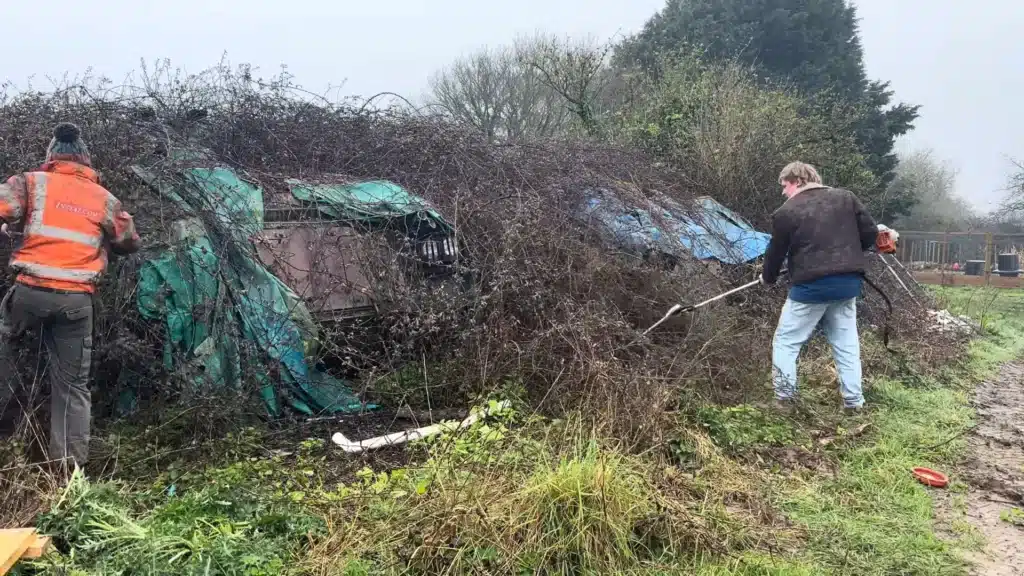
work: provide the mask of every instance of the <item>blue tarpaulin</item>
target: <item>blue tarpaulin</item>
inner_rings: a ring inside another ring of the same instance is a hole
[[[716,259],[725,263],[738,264],[754,260],[762,256],[767,249],[771,235],[756,230],[736,213],[709,197],[701,197],[696,200],[697,207],[695,218],[699,222],[692,222],[686,227],[687,233],[697,240],[688,245],[684,243],[693,255],[700,259]],[[687,234],[679,234],[681,243],[687,238]]]
[[[626,204],[618,195],[604,189],[589,193],[585,202],[584,212],[610,233],[616,243],[627,249],[641,253],[657,251],[678,256],[689,254],[701,260],[715,260],[730,264],[742,264],[756,259],[765,253],[771,235],[756,230],[741,217],[710,197],[700,197],[688,208],[665,197],[647,201],[648,208]]]

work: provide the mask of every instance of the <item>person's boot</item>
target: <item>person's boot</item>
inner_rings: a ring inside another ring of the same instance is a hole
[[[856,416],[862,414],[864,411],[864,405],[858,406],[844,406],[843,411],[844,415],[849,416]]]

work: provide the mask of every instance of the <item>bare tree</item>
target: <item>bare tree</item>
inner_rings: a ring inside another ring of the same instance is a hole
[[[600,45],[591,40],[578,42],[567,40],[563,41],[553,37],[537,37],[532,49],[522,54],[525,65],[539,72],[544,84],[563,98],[588,135],[596,135],[599,131],[598,113],[595,109],[612,75],[606,74],[608,57],[612,49],[612,44]]]
[[[1006,194],[1001,207],[1004,211],[1019,214],[1024,212],[1024,164],[1016,160],[1011,160],[1014,167],[1014,171],[1009,180]]]
[[[957,195],[955,190],[957,174],[955,170],[936,159],[932,150],[921,150],[902,156],[896,171],[896,177],[889,187],[887,194],[893,196],[901,196],[913,205],[908,214],[901,216],[896,225],[905,229],[937,231],[956,230],[968,228],[975,215],[968,201]]]
[[[528,137],[549,137],[566,131],[572,113],[565,105],[561,95],[547,84],[540,71],[526,63],[535,59],[533,55],[542,45],[542,38],[520,38],[511,46],[483,50],[470,56],[458,60],[435,75],[431,81],[430,103],[443,109],[459,122],[477,128],[491,141],[513,141]]]

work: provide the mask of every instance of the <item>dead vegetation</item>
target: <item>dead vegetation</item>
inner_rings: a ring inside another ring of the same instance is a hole
[[[37,166],[53,124],[71,119],[81,126],[105,185],[119,195],[136,218],[145,246],[142,254],[114,261],[97,298],[95,371],[96,427],[104,444],[105,432],[123,424],[113,408],[120,390],[137,391],[141,409],[129,419],[144,441],[162,446],[130,463],[108,445],[101,448],[105,476],[141,468],[159,474],[188,451],[196,460],[206,442],[251,421],[258,409],[255,384],[241,391],[195,390],[161,367],[162,327],[141,319],[136,303],[136,273],[141,263],[168,249],[176,209],[137,179],[129,167],[143,160],[170,170],[190,162],[161,156],[161,143],[200,145],[266,191],[280,190],[284,178],[387,179],[431,201],[456,229],[463,252],[455,268],[470,288],[442,293],[424,283],[396,280],[395,253],[380,249],[364,262],[378,314],[370,322],[328,322],[320,326],[321,361],[379,405],[448,408],[499,395],[516,397],[530,414],[581,416],[578,438],[555,452],[516,463],[515,472],[496,471],[491,461],[474,470],[471,483],[446,466],[440,487],[411,509],[405,501],[384,515],[409,521],[390,525],[363,500],[356,514],[368,514],[397,555],[386,559],[427,573],[446,568],[469,571],[494,564],[459,557],[460,542],[476,539],[485,550],[500,542],[517,548],[497,551],[503,573],[538,549],[554,555],[530,560],[555,571],[626,569],[657,557],[670,542],[674,553],[728,554],[732,550],[786,546],[734,530],[738,525],[781,525],[756,483],[728,468],[736,466],[700,433],[686,441],[705,474],[729,481],[716,485],[651,463],[672,461],[668,446],[679,440],[678,416],[701,404],[761,403],[771,396],[767,355],[784,288],[753,289],[695,314],[680,317],[645,339],[639,334],[675,303],[694,303],[756,276],[756,268],[729,268],[687,259],[668,267],[655,257],[625,253],[576,215],[586,190],[607,187],[638,202],[656,192],[685,203],[696,195],[680,175],[627,148],[608,141],[536,141],[501,146],[434,116],[407,110],[373,110],[351,103],[330,103],[296,89],[285,77],[260,82],[247,70],[221,67],[187,78],[160,68],[130,87],[88,82],[41,93],[8,94],[0,100],[0,172],[10,174]],[[924,325],[926,296],[912,300],[878,261],[870,274],[895,302],[891,318],[879,296],[866,288],[862,326],[892,323],[894,347],[926,364],[948,355],[955,343],[942,341]],[[26,522],[37,510],[36,490],[53,493],[28,466],[33,451],[16,443],[1,453],[2,525]],[[332,572],[348,554],[379,554],[359,547],[367,528],[345,515],[328,537],[317,541],[322,573]],[[868,371],[898,366],[880,346],[865,347]],[[830,365],[809,363],[821,389],[836,389]],[[45,438],[45,423],[23,420],[18,439]],[[375,432],[400,426],[390,419],[360,417]],[[267,373],[274,364],[258,357],[246,370]],[[45,406],[39,386],[30,386],[29,406]],[[615,451],[600,450],[589,442],[615,437]],[[38,382],[34,363],[25,361],[24,381]],[[288,417],[269,426],[288,430],[301,427]],[[646,527],[650,537],[641,547],[632,539]],[[484,510],[461,509],[464,502],[486,502]],[[738,514],[751,522],[731,523]],[[639,549],[655,552],[636,559]],[[646,451],[654,460],[632,456]]]

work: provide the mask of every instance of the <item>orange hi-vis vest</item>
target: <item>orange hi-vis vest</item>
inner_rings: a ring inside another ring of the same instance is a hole
[[[0,186],[0,218],[8,223],[23,222],[23,235],[20,245],[11,256],[10,266],[18,272],[17,283],[65,291],[92,293],[106,267],[108,243],[123,245],[139,242],[131,216],[122,210],[120,200],[99,184],[98,174],[88,166],[66,161],[54,161],[46,164],[38,171],[16,175]]]

